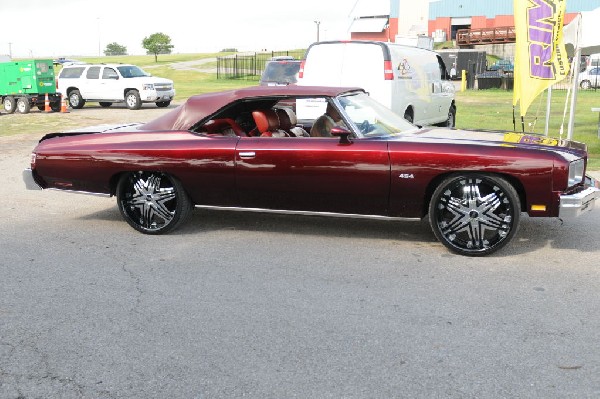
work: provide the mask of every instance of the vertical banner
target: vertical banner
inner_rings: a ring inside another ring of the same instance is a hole
[[[516,38],[513,105],[520,103],[520,115],[525,116],[529,107],[536,97],[550,86],[564,79],[569,74],[569,63],[563,40],[563,26],[566,7],[566,0],[514,0],[514,11]]]

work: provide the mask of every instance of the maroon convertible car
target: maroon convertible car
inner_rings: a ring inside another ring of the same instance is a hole
[[[596,183],[585,175],[587,152],[584,144],[541,136],[495,131],[471,131],[416,127],[374,101],[360,88],[286,87],[267,87],[263,86],[191,97],[186,103],[157,119],[145,124],[47,134],[32,152],[31,169],[25,170],[23,176],[28,189],[56,189],[116,196],[121,215],[132,227],[143,233],[158,234],[170,231],[186,220],[194,207],[245,209],[257,211],[337,216],[418,219],[428,216],[431,227],[437,238],[452,251],[471,256],[489,255],[509,242],[517,230],[521,211],[533,217],[572,217],[592,209],[600,193]]]

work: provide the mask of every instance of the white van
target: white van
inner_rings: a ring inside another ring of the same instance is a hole
[[[369,92],[371,97],[413,123],[419,125],[437,125],[454,127],[455,123],[456,108],[454,94],[454,86],[450,80],[443,61],[437,53],[425,49],[391,43],[368,41],[327,41],[313,43],[307,50],[300,69],[298,84],[308,86],[323,86],[360,87]]]

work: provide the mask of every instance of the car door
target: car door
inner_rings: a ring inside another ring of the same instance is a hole
[[[386,140],[355,139],[349,144],[342,144],[339,138],[287,137],[241,137],[236,150],[236,188],[241,206],[273,209],[382,215],[386,214],[388,206],[390,177],[390,166]]]
[[[85,100],[94,100],[99,98],[101,88],[100,83],[100,78],[101,66],[90,66],[85,73],[84,79],[81,81],[86,83],[84,84],[82,83],[79,89],[81,94]]]
[[[97,99],[102,100],[116,100],[121,99],[116,93],[120,94],[120,90],[118,90],[118,82],[119,76],[114,68],[106,66],[102,70],[101,79],[100,79],[98,88]]]

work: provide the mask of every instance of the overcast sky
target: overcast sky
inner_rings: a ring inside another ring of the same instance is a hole
[[[232,47],[241,51],[282,50],[306,47],[316,40],[317,26],[314,21],[320,21],[320,40],[350,39],[349,27],[356,9],[363,9],[367,5],[384,4],[389,5],[389,0],[305,0],[298,2],[287,0],[211,0],[207,1],[167,0],[126,1],[118,0],[91,1],[87,0],[0,0],[0,55],[12,53],[13,58],[73,56],[98,56],[100,47],[102,54],[107,44],[114,42],[126,46],[129,54],[146,54],[141,45],[143,38],[158,32],[170,35],[175,53],[215,52]]]

